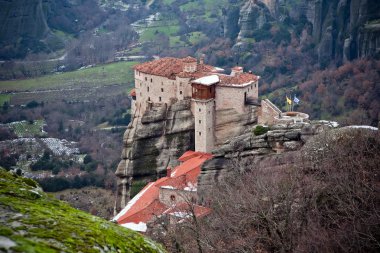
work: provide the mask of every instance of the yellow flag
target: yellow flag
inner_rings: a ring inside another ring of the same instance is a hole
[[[292,103],[292,100],[290,99],[286,96],[286,100],[289,105],[293,104]]]

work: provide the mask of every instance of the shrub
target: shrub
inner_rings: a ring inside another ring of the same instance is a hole
[[[256,136],[264,134],[268,132],[269,128],[264,126],[258,125],[258,127],[257,125],[253,131],[254,135]]]

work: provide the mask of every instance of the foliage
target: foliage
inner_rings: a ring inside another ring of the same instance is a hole
[[[253,129],[253,131],[254,135],[258,136],[259,135],[266,134],[264,133],[268,132],[269,128],[264,126],[259,125],[257,126]]]
[[[115,252],[119,251],[124,252],[164,252],[161,246],[135,232],[129,230],[102,219],[83,212],[71,207],[66,203],[60,201],[46,194],[30,180],[10,174],[0,169],[0,207],[5,218],[0,220],[0,236],[14,242],[15,246],[10,247],[12,252],[35,252],[39,253],[50,252]]]
[[[378,84],[380,77],[378,70],[380,67],[380,61],[368,60],[363,59],[347,63],[341,67],[325,70],[315,72],[309,80],[299,85],[301,103],[299,110],[303,111],[311,115],[312,118],[321,118],[328,119],[335,118],[339,116],[343,124],[356,124],[377,125],[380,119],[380,88]]]
[[[253,161],[247,160],[244,167],[236,167],[227,177],[204,196],[206,202],[210,202],[213,210],[211,215],[188,226],[180,226],[176,239],[185,250],[197,247],[195,232],[199,234],[204,252],[345,252],[378,252],[380,248],[379,222],[380,218],[380,170],[378,163],[380,156],[380,135],[378,131],[362,129],[336,129],[316,136],[309,140],[293,161],[276,168],[261,168],[253,165]],[[192,230],[197,223],[196,231]]]

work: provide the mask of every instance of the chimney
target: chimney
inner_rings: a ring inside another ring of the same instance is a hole
[[[171,177],[171,173],[172,171],[171,167],[167,167],[167,177]]]
[[[243,67],[237,66],[236,66],[232,68],[231,71],[231,76],[236,76],[238,74],[243,73]]]
[[[202,54],[200,57],[199,65],[200,64],[204,64],[205,54]]]

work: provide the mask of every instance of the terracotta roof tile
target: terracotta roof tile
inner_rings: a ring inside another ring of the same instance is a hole
[[[202,64],[198,64],[196,72],[183,72],[185,62],[186,63],[194,62],[198,61],[194,58],[189,56],[188,57],[180,59],[179,58],[167,57],[139,64],[134,67],[134,69],[143,73],[160,76],[163,76],[174,80],[177,75],[184,78],[197,78],[208,75],[210,73],[214,73],[219,71],[216,68],[210,65]]]
[[[220,85],[229,86],[246,84],[252,82],[254,82],[258,80],[258,78],[256,75],[248,73],[238,73],[234,76],[219,74],[219,75],[221,82],[219,83]]]
[[[159,201],[159,197],[160,187],[165,186],[171,186],[177,189],[184,189],[190,185],[196,185],[198,175],[200,174],[201,166],[204,162],[212,157],[212,155],[207,153],[188,151],[180,158],[187,159],[181,165],[176,167],[171,174],[170,177],[163,177],[154,182],[151,182],[140,191],[114,219],[120,224],[123,224],[132,222],[137,224],[140,222],[146,223],[156,216],[162,213],[169,208]]]
[[[190,56],[185,57],[187,58],[183,58],[183,62],[188,63],[198,62],[197,61],[197,59]]]

